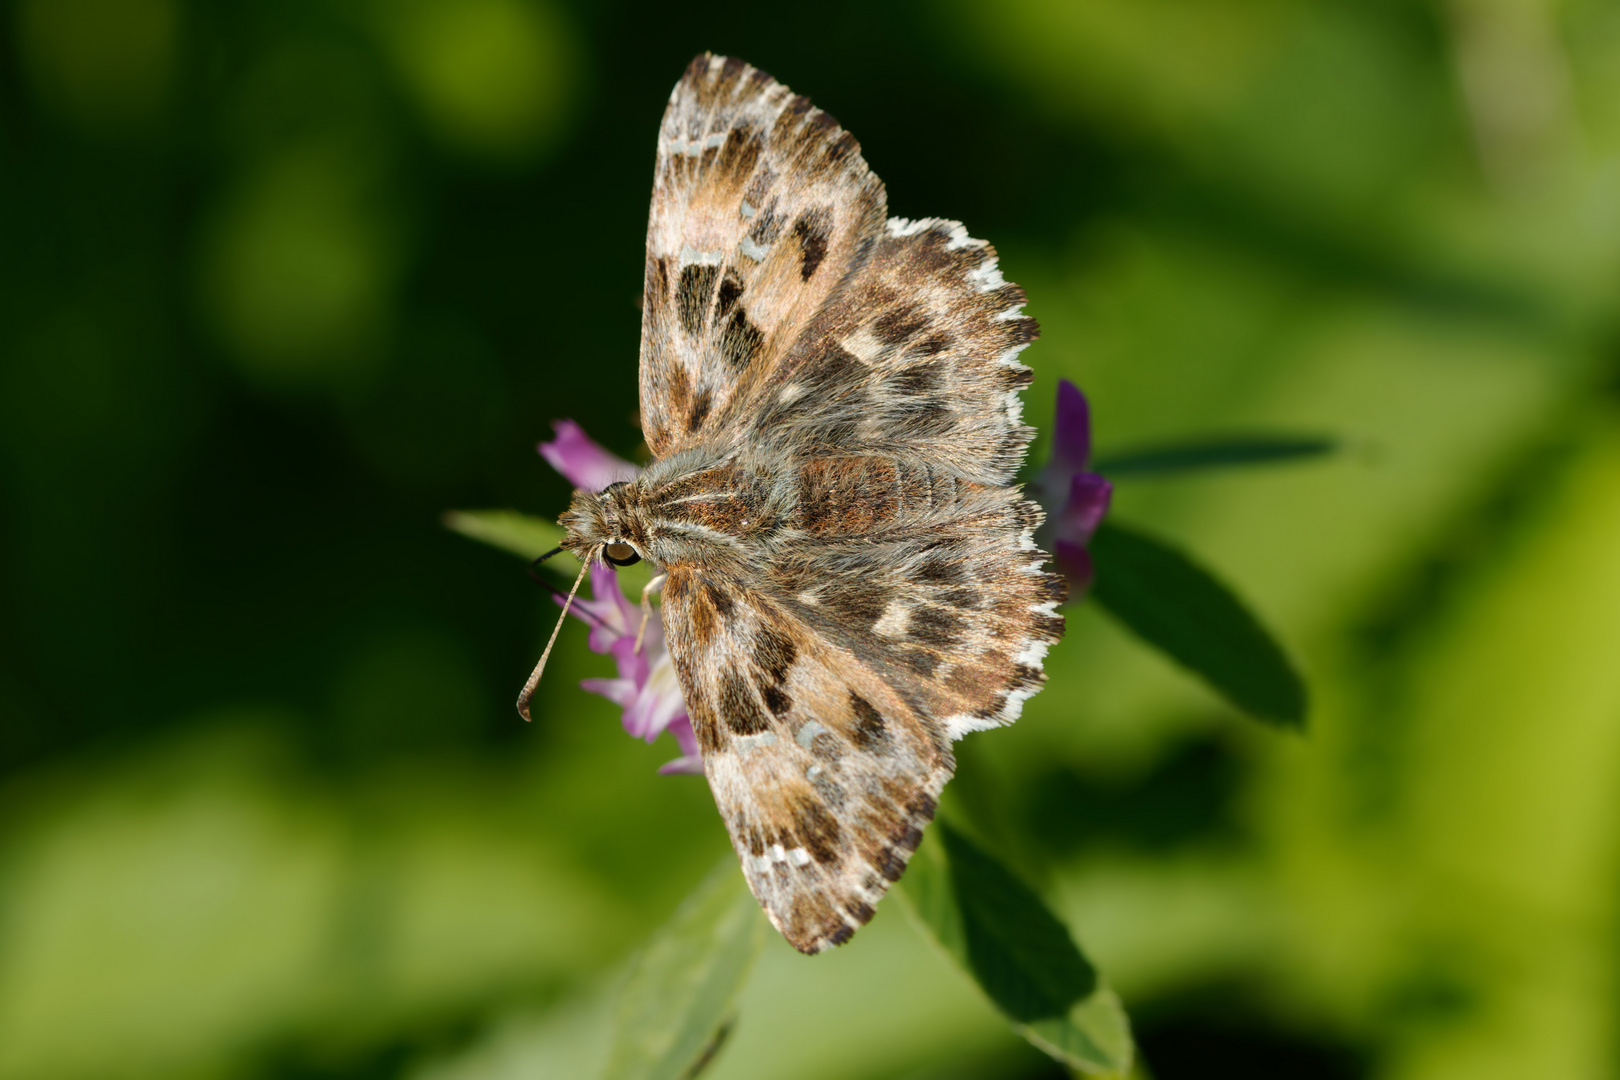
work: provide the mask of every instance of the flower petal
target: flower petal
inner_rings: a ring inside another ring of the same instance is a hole
[[[1088,589],[1094,577],[1094,568],[1092,558],[1084,546],[1060,538],[1054,545],[1054,556],[1058,567],[1070,583],[1072,598],[1077,598],[1084,590]]]
[[[589,438],[578,424],[568,418],[552,423],[557,436],[553,441],[539,443],[538,452],[576,488],[597,493],[616,481],[633,479],[639,471],[636,466],[608,452]]]
[[[598,561],[591,568],[591,597],[576,596],[571,609],[592,626],[591,649],[599,653],[609,653],[614,640],[623,635],[632,634],[639,625],[640,610],[624,596],[612,567]],[[564,603],[564,596],[555,596],[555,601],[560,605]]]
[[[702,759],[700,755],[692,754],[673,760],[658,768],[659,774],[664,775],[684,774],[691,775],[703,775]]]
[[[1052,463],[1068,473],[1075,473],[1084,469],[1089,460],[1091,452],[1091,434],[1088,401],[1075,384],[1065,379],[1059,382],[1053,433]]]
[[[682,756],[667,763],[659,769],[659,773],[664,775],[679,774],[692,774],[701,775],[703,771],[701,754],[688,716],[683,711],[682,715],[669,725],[668,730],[675,738],[682,751]]]
[[[630,706],[635,700],[639,692],[636,686],[631,680],[614,678],[593,678],[580,681],[580,685],[583,690],[601,695],[620,707]]]
[[[685,756],[697,756],[699,752],[699,746],[688,715],[683,709],[681,715],[671,722],[667,730],[676,740]]]
[[[1071,478],[1068,497],[1057,517],[1055,532],[1056,538],[1082,547],[1087,544],[1107,511],[1111,500],[1112,484],[1099,475],[1082,471]]]
[[[665,651],[657,659],[641,688],[637,700],[624,714],[624,725],[630,733],[650,741],[675,723],[676,719],[686,719],[687,712],[671,658]]]

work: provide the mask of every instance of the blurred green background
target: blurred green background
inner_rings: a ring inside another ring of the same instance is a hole
[[[501,1078],[591,1075],[623,962],[727,849],[703,781],[654,775],[675,747],[634,743],[578,678],[609,673],[577,624],[563,634],[532,727],[511,706],[556,612],[513,559],[441,528],[451,506],[559,512],[568,488],[532,451],[564,415],[633,457],[642,248],[657,120],[686,61],[704,48],[741,56],[812,97],[858,136],[898,216],[953,216],[995,243],[1042,325],[1028,412],[1045,424],[1059,376],[1088,390],[1101,449],[1235,430],[1329,432],[1348,448],[1324,464],[1120,484],[1115,512],[1191,548],[1250,599],[1300,660],[1316,701],[1306,736],[1261,729],[1084,605],[1049,662],[1052,680],[1014,729],[968,739],[954,791],[1063,914],[1128,1005],[1154,1077],[1620,1077],[1620,7],[1614,0],[1041,0],[872,6],[450,0],[8,0],[0,52],[0,1078]],[[890,902],[851,946],[811,961],[769,944],[714,1078],[1056,1077]]]

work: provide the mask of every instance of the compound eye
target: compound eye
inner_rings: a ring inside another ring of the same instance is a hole
[[[603,550],[603,555],[607,562],[615,566],[622,567],[633,565],[640,561],[641,557],[629,543],[608,543]]]

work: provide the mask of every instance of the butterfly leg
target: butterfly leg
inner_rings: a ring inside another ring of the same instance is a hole
[[[667,574],[659,574],[649,580],[642,591],[641,604],[642,616],[633,651],[636,655],[640,653],[646,629],[650,619],[651,610],[650,597],[653,592],[661,589],[667,579]]]

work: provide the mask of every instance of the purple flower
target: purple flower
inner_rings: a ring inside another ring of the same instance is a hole
[[[1087,544],[1108,510],[1113,485],[1098,474],[1087,471],[1091,449],[1089,406],[1082,392],[1068,380],[1059,381],[1052,456],[1035,482],[1049,518],[1045,527],[1056,562],[1077,593],[1089,587],[1094,575]]]
[[[636,466],[615,456],[591,440],[575,421],[566,419],[552,422],[556,437],[553,441],[540,443],[537,448],[542,457],[578,489],[597,493],[616,481],[633,479],[640,471]]]
[[[634,646],[641,621],[641,609],[624,597],[614,569],[600,562],[591,567],[591,599],[576,598],[570,611],[591,625],[589,647],[597,653],[613,656],[619,672],[616,678],[582,680],[581,688],[606,697],[624,710],[622,721],[627,733],[650,742],[666,731],[675,738],[683,755],[659,768],[661,773],[702,773],[702,760],[662,630],[661,613],[652,610],[639,653]],[[595,492],[618,480],[632,480],[639,470],[593,443],[573,420],[555,422],[556,440],[538,446],[543,457],[576,487]]]

